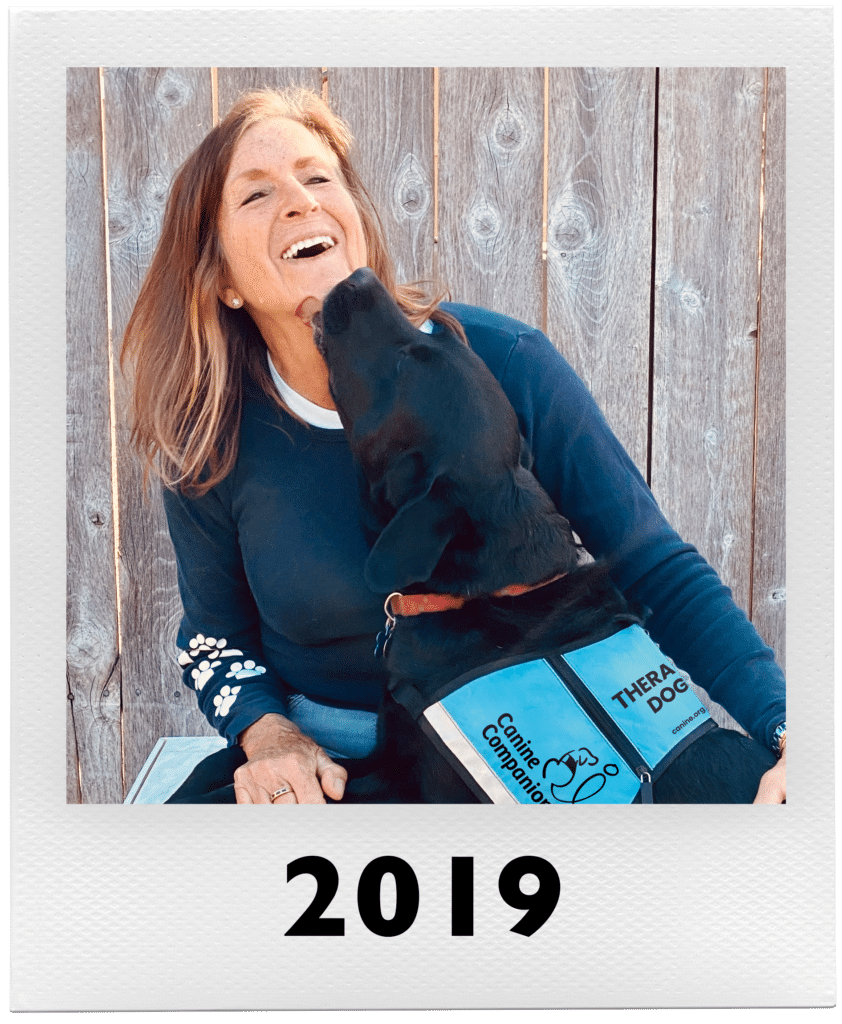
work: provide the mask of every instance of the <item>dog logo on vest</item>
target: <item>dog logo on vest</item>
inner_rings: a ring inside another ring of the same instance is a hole
[[[559,758],[551,758],[546,761],[543,768],[543,776],[549,783],[549,793],[556,802],[573,804],[583,802],[595,796],[604,788],[608,777],[617,776],[620,767],[614,763],[605,763],[601,771],[594,772],[582,779],[588,769],[599,765],[599,758],[586,747],[581,747],[576,751],[568,751]],[[580,780],[575,789],[568,789],[577,778],[577,773]],[[577,771],[582,767],[586,771]],[[551,773],[548,777],[548,768]]]

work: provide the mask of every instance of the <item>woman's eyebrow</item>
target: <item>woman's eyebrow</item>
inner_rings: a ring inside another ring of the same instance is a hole
[[[266,176],[269,172],[268,168],[255,167],[243,171],[238,174],[232,179],[232,184],[241,180],[251,180]],[[305,156],[297,159],[293,165],[293,169],[298,170],[313,164],[327,164],[327,161],[315,156]]]

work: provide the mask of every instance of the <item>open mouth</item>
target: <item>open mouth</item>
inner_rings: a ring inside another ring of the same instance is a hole
[[[328,236],[317,236],[304,239],[294,243],[280,255],[283,260],[292,260],[313,258],[335,247],[336,241]]]

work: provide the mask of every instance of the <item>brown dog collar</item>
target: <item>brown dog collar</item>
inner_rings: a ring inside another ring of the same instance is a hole
[[[384,607],[387,617],[392,620],[397,616],[407,617],[425,613],[452,610],[456,610],[464,606],[472,598],[458,595],[436,594],[416,594],[406,595],[395,592],[387,597]],[[534,584],[513,584],[494,592],[489,596],[496,597],[515,597],[547,585],[564,577],[565,572]]]

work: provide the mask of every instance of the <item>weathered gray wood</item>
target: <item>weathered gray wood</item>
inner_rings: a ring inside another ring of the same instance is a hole
[[[99,72],[97,68],[73,68],[67,74],[66,265],[67,366],[67,589],[68,801],[113,802],[122,799],[120,715],[120,670],[118,654],[117,603],[112,495],[108,346]]]
[[[547,203],[547,333],[588,386],[613,429],[645,477],[647,473],[650,310],[654,149],[655,73],[653,69],[592,68],[554,69],[549,70],[548,198]]]
[[[104,74],[113,331],[116,352],[159,235],[164,206],[173,173],[211,128],[211,85],[209,69],[138,68],[109,70]],[[175,634],[181,613],[173,556],[157,486],[145,499],[142,492],[140,463],[128,447],[128,427],[125,414],[131,381],[118,376],[116,394],[119,415],[117,436],[120,512],[120,585],[122,616],[123,692],[123,725],[126,782],[130,785],[156,740],[163,735],[212,734],[191,693],[183,687],[176,663]]]
[[[751,525],[752,457],[754,434],[755,337],[757,324],[759,195],[763,102],[763,69],[666,69],[661,76],[659,118],[652,487],[669,519],[684,538],[697,546],[731,588],[739,606],[749,608]]]
[[[729,68],[663,71],[659,108],[652,483],[671,522],[709,558],[780,655],[783,645],[784,521],[783,517],[784,71],[772,69],[768,85],[761,323],[756,323],[763,73]],[[634,69],[552,69],[549,97],[548,259],[542,265],[543,77],[542,69],[442,69],[440,90],[439,265],[456,298],[542,324],[585,379],[640,467],[645,470],[646,370],[652,224],[653,72]],[[122,658],[117,660],[111,513],[104,257],[101,186],[97,71],[79,68],[70,73],[68,96],[68,687],[68,801],[122,799],[119,688],[122,682],[127,785],[160,735],[213,734],[181,682],[174,660],[174,636],[181,610],[159,493],[141,499],[139,465],[126,447],[125,402],[131,382],[118,378],[116,394],[123,623]],[[114,352],[153,252],[172,173],[211,126],[211,71],[207,69],[131,69],[105,72]],[[432,83],[429,69],[332,69],[325,72],[328,97],[359,138],[357,164],[380,209],[401,277],[429,276],[432,268]],[[217,81],[222,116],[241,90],[302,83],[321,91],[323,74],[319,68],[219,69]],[[101,640],[110,607],[113,642]],[[76,748],[82,763],[82,789],[78,784]]]
[[[327,74],[329,103],[350,126],[356,141],[354,162],[381,218],[399,282],[412,282],[433,277],[433,71],[429,68],[329,68]]]
[[[66,716],[66,803],[82,803],[80,781],[80,770],[73,711],[73,705],[71,699],[71,693],[68,682]]]
[[[667,69],[661,72],[659,101],[653,426],[651,479],[654,492],[671,523],[686,540],[695,544],[731,589],[738,605],[748,611],[750,594],[755,375],[755,340],[757,324],[759,203],[764,88],[762,69],[707,68],[703,69]],[[737,724],[717,708],[714,716],[723,724]]]
[[[322,74],[320,68],[312,67],[225,68],[219,67],[217,71],[219,117],[223,118],[241,93],[263,88],[272,88],[279,89],[289,86],[304,86],[321,94]]]
[[[786,72],[784,68],[768,68],[767,73],[765,170],[761,285],[761,313],[757,343],[759,347],[758,372],[757,432],[752,619],[761,636],[774,650],[781,666],[785,665],[785,615],[786,611],[785,538],[786,511],[785,500],[785,410],[785,268],[785,102]]]
[[[442,68],[440,74],[439,125],[439,273],[457,301],[480,305],[538,326],[543,322],[543,271],[541,255],[543,199],[543,71],[539,68]]]

